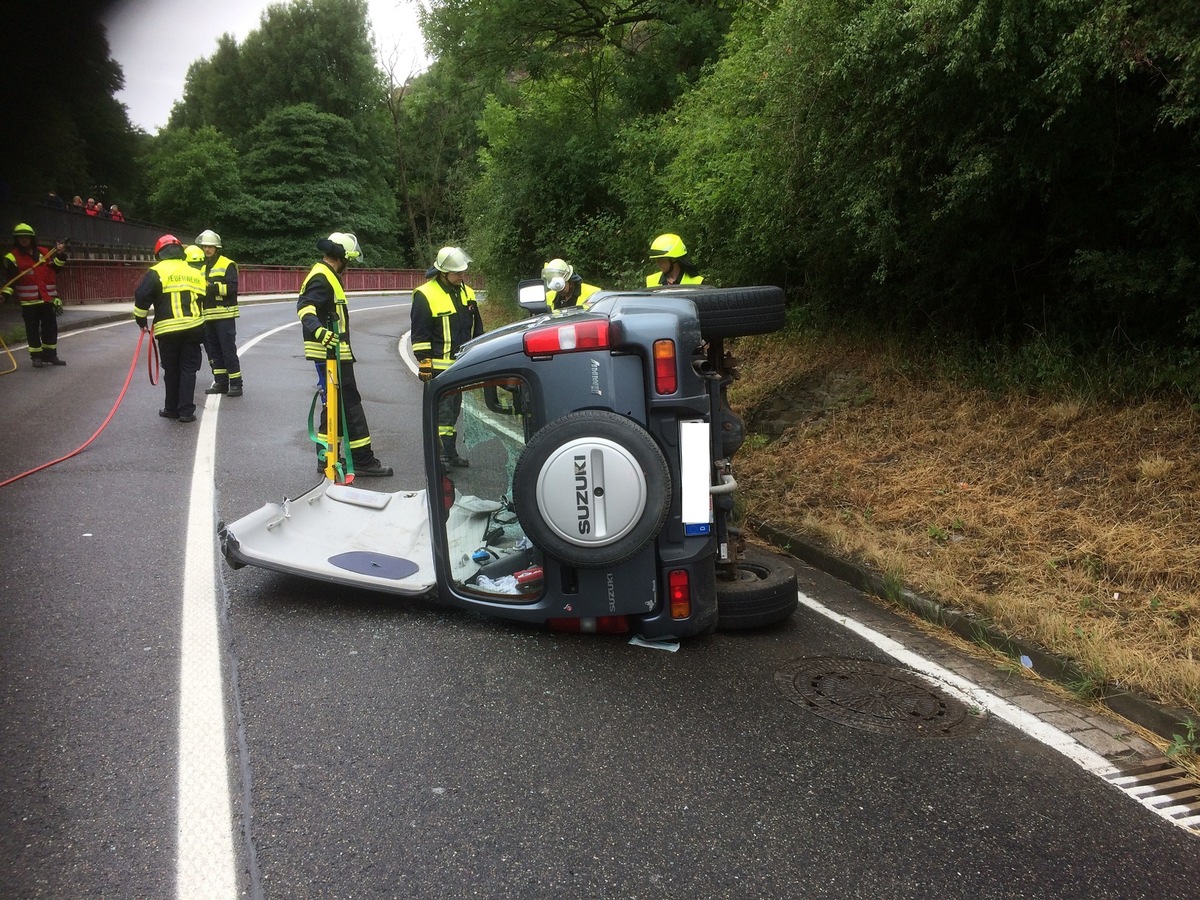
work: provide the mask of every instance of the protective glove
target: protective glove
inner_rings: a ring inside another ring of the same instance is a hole
[[[427,358],[419,361],[418,366],[418,377],[423,382],[431,381],[434,375],[432,359]]]
[[[64,311],[62,302],[60,298],[55,298],[53,302],[55,316],[62,316]]]
[[[135,317],[135,321],[141,330],[144,331],[148,328],[148,322],[146,318],[139,318]]]
[[[338,334],[332,330],[321,327],[317,331],[315,335],[318,341],[328,349],[336,349],[340,341]]]

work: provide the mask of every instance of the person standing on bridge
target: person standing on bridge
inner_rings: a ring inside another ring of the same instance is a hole
[[[362,258],[361,246],[353,233],[335,232],[315,243],[323,258],[312,267],[302,284],[297,307],[303,333],[305,358],[314,362],[322,398],[325,394],[326,359],[339,359],[339,398],[346,420],[346,441],[351,453],[354,475],[367,477],[391,477],[394,469],[384,464],[374,455],[370,433],[354,373],[355,358],[350,341],[350,320],[345,291],[340,280],[348,261]],[[328,441],[327,417],[339,413],[324,406],[321,413],[318,435],[322,440]],[[318,472],[325,472],[324,450],[318,449]]]
[[[2,296],[6,299],[14,294],[19,302],[25,327],[28,347],[33,367],[67,365],[57,354],[57,317],[62,311],[62,302],[58,295],[56,284],[56,270],[66,263],[65,243],[59,242],[51,249],[37,245],[35,229],[27,223],[19,223],[13,229],[14,245],[3,259],[3,281]]]
[[[236,343],[236,320],[240,314],[238,303],[238,268],[236,263],[221,253],[222,243],[219,234],[210,229],[200,233],[195,242],[203,251],[207,289],[204,301],[205,336],[204,344],[213,376],[213,382],[206,390],[206,394],[225,394],[230,397],[240,397],[243,393],[243,383]]]
[[[142,330],[148,329],[148,313],[153,310],[154,337],[158,342],[165,388],[165,406],[158,413],[162,417],[188,424],[196,420],[194,397],[196,377],[201,365],[204,324],[201,302],[207,289],[203,272],[187,263],[181,241],[172,234],[165,234],[155,243],[154,252],[157,262],[146,272],[134,293],[134,319]]]
[[[485,332],[473,289],[464,282],[471,259],[460,247],[442,247],[433,266],[426,274],[432,278],[414,291],[410,311],[411,339],[413,353],[418,362],[418,376],[423,381],[429,381],[452,364],[454,356],[464,343]],[[458,454],[456,426],[462,403],[461,394],[455,394],[453,402],[443,403],[439,409],[439,431],[441,458],[445,466],[468,467],[469,462]]]

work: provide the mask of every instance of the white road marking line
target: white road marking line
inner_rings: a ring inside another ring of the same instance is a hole
[[[184,576],[181,643],[177,836],[176,897],[215,900],[237,897],[228,765],[228,751],[216,587],[214,483],[217,412],[216,396],[210,397],[201,418],[190,494]]]
[[[221,900],[238,897],[234,844],[235,823],[232,816],[228,764],[229,754],[216,581],[215,454],[220,395],[208,395],[200,421],[192,477],[183,578],[177,815],[176,897],[180,900]],[[300,324],[298,319],[262,333],[238,348],[244,354],[263,339]]]
[[[948,685],[965,694],[976,705],[1073,761],[1083,769],[1111,783],[1117,767],[1064,732],[1000,697],[908,649],[897,641],[842,613],[836,612],[798,591],[799,603],[841,625],[909,668],[943,685]],[[1121,788],[1122,792],[1166,820],[1190,830],[1184,823],[1138,797],[1129,790]]]

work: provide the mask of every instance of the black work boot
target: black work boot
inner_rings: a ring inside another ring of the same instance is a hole
[[[31,355],[31,363],[34,368],[42,368],[45,364],[40,354],[36,355]]]
[[[227,396],[230,397],[239,397],[243,395],[243,387],[241,379],[231,379],[228,385]]]
[[[229,389],[229,385],[227,381],[215,380],[205,391],[206,394],[226,394]]]
[[[457,438],[454,436],[442,439],[442,461],[445,466],[459,468],[464,468],[469,467],[470,463],[466,458],[459,456],[456,445]]]
[[[43,360],[43,365],[60,366],[66,366],[66,362],[58,357],[57,354],[54,354]]]
[[[364,465],[356,465],[354,471],[354,476],[371,477],[390,477],[394,474],[392,467],[385,466],[378,458],[373,458],[370,462]]]

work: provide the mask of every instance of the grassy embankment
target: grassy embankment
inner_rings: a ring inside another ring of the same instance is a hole
[[[1133,688],[1176,707],[1200,711],[1200,416],[1183,397],[1120,403],[1089,399],[1078,390],[1066,399],[964,387],[961,379],[933,374],[934,363],[907,349],[859,338],[803,338],[783,333],[738,341],[743,376],[732,393],[734,407],[755,413],[751,426],[791,418],[777,437],[753,432],[736,465],[744,507],[783,530],[812,538],[945,604],[988,618],[1005,632],[1033,641],[1073,661],[1087,674],[1081,695],[1104,684]]]

